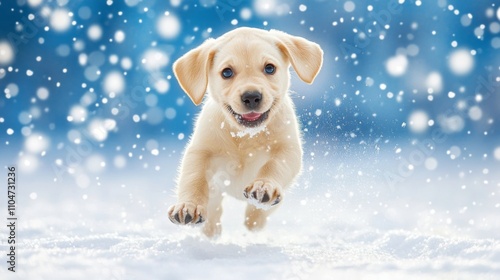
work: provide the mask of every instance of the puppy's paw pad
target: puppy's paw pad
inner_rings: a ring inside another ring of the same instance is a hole
[[[261,209],[268,209],[272,206],[278,204],[281,200],[281,187],[276,183],[266,180],[257,180],[252,184],[244,189],[243,195],[246,197],[249,203]]]
[[[168,212],[168,216],[171,222],[175,224],[183,225],[194,224],[202,224],[205,220],[206,214],[204,206],[199,205],[189,202],[183,203],[178,203],[170,207]]]

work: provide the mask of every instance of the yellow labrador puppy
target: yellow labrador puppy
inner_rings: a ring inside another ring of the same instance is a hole
[[[173,66],[175,75],[183,89],[195,104],[199,106],[207,92],[202,111],[197,119],[195,129],[184,155],[178,179],[178,202],[168,210],[169,219],[176,224],[204,224],[203,232],[208,236],[213,236],[221,233],[220,219],[222,212],[221,202],[224,196],[230,195],[248,202],[245,224],[249,230],[261,229],[265,225],[267,217],[283,199],[284,190],[289,187],[300,172],[302,159],[301,136],[292,100],[289,95],[290,76],[289,69],[291,64],[302,81],[311,84],[322,67],[323,51],[316,43],[275,30],[268,31],[251,28],[238,28],[216,39],[209,39],[177,60]]]

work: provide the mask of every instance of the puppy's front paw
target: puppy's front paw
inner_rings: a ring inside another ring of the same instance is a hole
[[[192,224],[200,224],[205,221],[206,213],[205,207],[189,202],[182,203],[178,203],[170,207],[168,211],[168,215],[170,220],[175,224],[183,225]]]
[[[281,201],[281,186],[278,184],[269,180],[263,179],[257,179],[254,183],[247,187],[245,189],[243,194],[247,199],[249,203],[260,209],[264,209],[266,210],[277,204]]]

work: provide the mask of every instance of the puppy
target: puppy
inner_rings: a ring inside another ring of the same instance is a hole
[[[207,94],[202,110],[197,119],[194,132],[185,151],[178,178],[177,203],[169,208],[168,215],[172,223],[183,225],[204,223],[203,232],[210,237],[221,233],[220,219],[222,212],[221,202],[226,194],[247,201],[245,224],[249,230],[258,230],[265,226],[267,217],[284,198],[284,192],[292,183],[301,170],[302,153],[301,136],[294,106],[288,91],[290,84],[289,66],[293,66],[300,79],[311,84],[322,67],[323,52],[318,44],[275,30],[268,31],[251,28],[238,28],[216,39],[209,39],[177,60],[172,67],[182,88],[196,105],[201,104],[206,92]]]

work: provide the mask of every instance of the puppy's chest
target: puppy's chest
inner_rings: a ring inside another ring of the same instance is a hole
[[[233,147],[225,151],[213,156],[210,160],[209,168],[206,172],[207,180],[211,189],[227,193],[238,198],[242,198],[242,189],[255,180],[261,167],[271,158],[271,148],[266,145],[255,147],[256,148],[249,148],[242,146]]]

